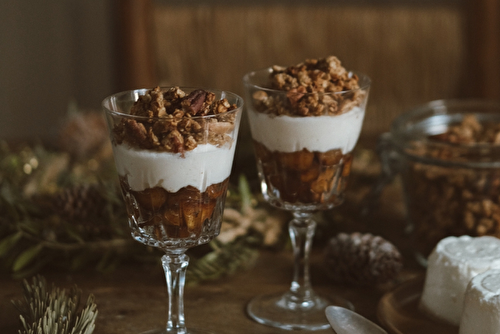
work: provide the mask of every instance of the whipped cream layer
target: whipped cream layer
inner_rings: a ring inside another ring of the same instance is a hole
[[[170,192],[176,192],[180,189],[187,186],[193,186],[201,192],[205,191],[208,186],[222,182],[230,176],[236,144],[219,147],[209,144],[199,145],[193,150],[185,152],[183,157],[180,153],[161,152],[132,148],[125,144],[113,145],[114,158],[117,170],[119,175],[126,178],[131,189],[135,191],[141,191],[147,188],[162,187]]]
[[[289,152],[299,151],[305,148],[310,151],[323,152],[335,149],[342,149],[342,153],[344,154],[352,151],[356,144],[360,134],[364,117],[365,110],[356,106],[348,112],[340,115],[309,116],[305,117],[279,116],[266,114],[250,110],[248,111],[250,127],[253,139],[267,147],[270,151]]]
[[[429,257],[425,282],[420,304],[421,308],[432,315],[451,324],[458,326],[462,312],[465,293],[467,286],[473,277],[490,269],[500,269],[500,239],[488,236],[478,237],[462,236],[460,237],[448,237],[440,241]]]
[[[476,276],[472,279],[467,288],[465,298],[463,312],[461,317],[459,334],[496,334],[500,333],[500,270],[496,269],[492,269]]]

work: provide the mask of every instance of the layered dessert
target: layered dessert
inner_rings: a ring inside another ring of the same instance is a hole
[[[256,79],[247,77],[246,82],[250,94],[248,116],[260,175],[269,201],[278,206],[306,205],[312,208],[327,207],[339,204],[349,175],[352,158],[351,153],[359,137],[363,122],[368,91],[361,88],[358,76],[344,68],[335,56],[325,58],[308,60],[300,64],[288,67],[274,66],[268,70],[265,82],[252,82]]]
[[[159,241],[165,247],[171,242],[178,246],[176,239],[187,239],[194,240],[204,236],[212,238],[217,230],[217,222],[212,222],[213,217],[221,218],[236,144],[238,118],[236,113],[237,105],[231,105],[225,97],[216,101],[214,93],[202,90],[194,90],[188,93],[176,87],[164,90],[158,87],[140,96],[130,110],[130,116],[123,117],[113,127],[113,152],[122,190],[124,195],[134,237],[144,243],[157,246]]]
[[[493,269],[485,272],[474,277],[469,284],[466,291],[463,311],[460,323],[459,334],[496,334],[500,333],[500,269]]]
[[[429,257],[427,271],[422,296],[420,302],[420,309],[432,317],[456,326],[460,323],[466,289],[472,278],[490,269],[500,269],[500,239],[489,236],[478,237],[463,236],[459,237],[448,237],[440,241]]]

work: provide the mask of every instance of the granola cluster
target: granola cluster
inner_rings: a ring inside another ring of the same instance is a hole
[[[500,124],[491,123],[481,124],[473,114],[466,114],[461,123],[450,127],[447,132],[442,134],[431,136],[431,139],[444,142],[458,144],[500,144]]]
[[[226,112],[236,109],[236,105],[231,105],[227,99],[215,100],[215,94],[199,89],[187,94],[177,86],[164,91],[157,87],[139,97],[131,109],[130,114],[141,117],[131,118],[124,118],[114,129],[114,139],[117,144],[125,143],[136,148],[177,153],[181,153],[192,150],[200,144],[209,144],[220,146],[233,140],[228,134],[234,129],[235,114]],[[213,115],[212,117],[197,117]]]
[[[357,75],[349,72],[342,66],[338,58],[333,56],[319,59],[311,59],[297,65],[288,67],[273,66],[269,79],[268,88],[286,92],[276,94],[268,90],[255,90],[252,95],[255,110],[265,113],[278,115],[303,116],[338,115],[346,112],[360,104],[366,93],[360,89]]]
[[[407,172],[403,174],[409,198],[409,218],[414,224],[415,243],[418,250],[424,255],[428,255],[439,241],[445,237],[452,235],[458,236],[463,235],[479,236],[488,235],[500,237],[500,170],[493,168],[471,168],[451,166],[442,166],[410,161]],[[500,124],[486,123],[482,124],[472,115],[467,115],[460,124],[451,126],[445,133],[429,137],[431,143],[449,143],[470,145],[480,143],[498,144],[500,136]],[[443,161],[467,161],[461,149],[464,145],[450,146],[436,146],[428,145],[428,150],[424,144],[409,153],[414,155],[435,157]]]
[[[311,152],[306,149],[294,152],[271,152],[263,145],[254,140],[255,152],[267,184],[272,192],[278,193],[281,199],[289,203],[314,204],[318,205],[331,203],[339,205],[342,200],[342,195],[346,187],[352,161],[352,154],[343,155],[341,149],[335,149],[325,152]]]

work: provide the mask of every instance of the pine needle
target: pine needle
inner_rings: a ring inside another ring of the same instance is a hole
[[[255,263],[259,253],[258,249],[253,246],[245,239],[240,239],[223,247],[218,247],[216,239],[210,243],[213,251],[198,259],[189,264],[187,275],[187,280],[188,284],[196,284],[203,281],[212,280],[225,276],[250,267]]]
[[[22,300],[12,301],[14,305],[20,313],[20,318],[22,329],[17,333],[22,334],[92,334],[95,328],[95,320],[97,316],[97,307],[91,294],[88,299],[85,307],[78,313],[81,295],[81,291],[75,286],[69,292],[65,290],[53,287],[48,291],[45,279],[38,275],[33,278],[31,286],[25,279],[23,282],[24,298]]]

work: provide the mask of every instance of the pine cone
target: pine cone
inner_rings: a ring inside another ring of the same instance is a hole
[[[102,190],[97,185],[84,184],[64,189],[55,196],[52,207],[59,214],[63,217],[71,221],[75,221],[79,222],[95,218],[102,215],[106,202],[102,194]]]
[[[108,133],[106,121],[102,114],[97,112],[80,112],[69,117],[65,122],[59,134],[59,145],[60,149],[69,153],[74,159],[84,159],[92,156],[104,146],[104,145],[109,143]]]
[[[385,283],[396,277],[402,267],[402,256],[395,246],[381,237],[370,234],[353,233],[349,235],[344,233],[340,233],[335,237],[331,239],[325,249],[325,259],[330,277],[336,282],[351,283],[363,285],[369,285]]]
[[[88,236],[94,235],[105,236],[110,230],[110,226],[106,224],[102,224],[102,218],[105,213],[108,202],[103,192],[105,191],[97,184],[83,184],[65,188],[54,194],[45,194],[32,196],[32,200],[37,204],[42,215],[57,215],[66,223],[70,224]]]

